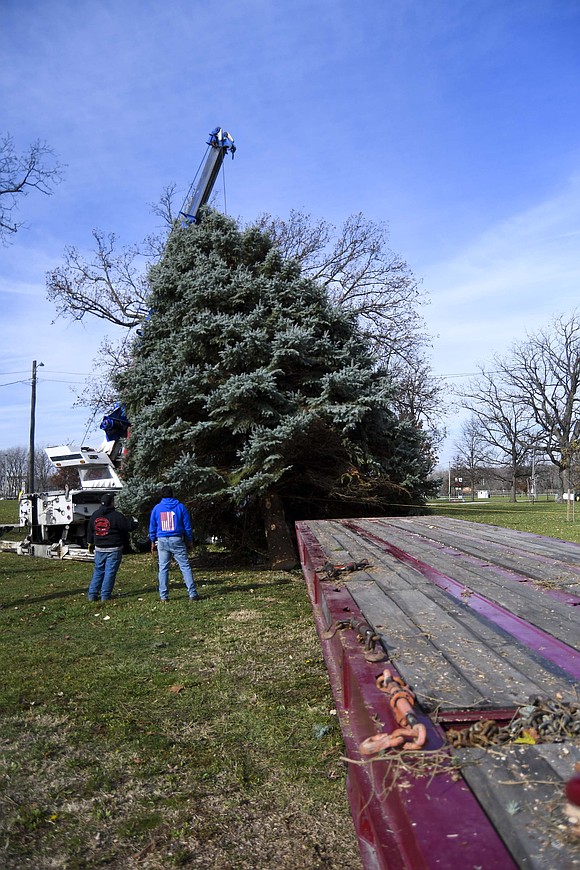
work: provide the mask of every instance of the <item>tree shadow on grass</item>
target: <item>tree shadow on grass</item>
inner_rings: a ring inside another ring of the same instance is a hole
[[[246,553],[234,552],[230,550],[218,550],[214,551],[210,550],[197,549],[191,556],[190,561],[193,568],[205,570],[224,570],[239,571],[266,572],[270,570],[265,560],[252,553]]]
[[[237,558],[229,552],[207,553],[194,555],[190,560],[197,585],[202,584],[219,594],[249,591],[256,588],[264,589],[277,587],[291,583],[294,579],[293,574],[302,572],[283,572],[273,571],[268,566]],[[52,590],[43,595],[0,601],[0,610],[30,605],[44,604],[51,601],[64,601],[87,593],[93,566],[87,563],[88,567],[86,583],[79,587],[63,590]],[[18,557],[18,563],[10,564],[10,575],[46,572],[47,560],[30,560],[26,557]],[[114,600],[120,600],[134,598],[144,595],[158,596],[157,576],[147,586],[114,593]],[[179,586],[181,578],[178,567],[172,562],[170,569],[170,580]],[[228,584],[227,577],[235,581],[235,574],[251,574],[255,578]],[[260,575],[269,575],[273,573],[280,575],[275,581],[261,582]],[[201,576],[204,570],[211,571],[214,576],[208,578]],[[50,560],[47,564],[54,568],[56,564]],[[153,570],[157,573],[157,564]]]
[[[262,589],[275,588],[292,582],[292,577],[282,577],[274,582],[256,584],[250,581],[243,583],[229,583],[221,578],[201,578],[196,578],[197,584],[212,587],[212,591],[216,594],[225,594],[239,592],[249,592],[257,588]],[[53,591],[44,595],[32,597],[24,597],[8,601],[0,601],[0,611],[23,606],[44,604],[51,601],[64,601],[81,595],[86,596],[88,588],[88,584],[73,589]],[[132,599],[144,595],[150,595],[158,601],[158,588],[156,584],[145,587],[128,591],[121,591],[113,594],[113,599],[118,601]],[[172,590],[177,599],[179,590],[177,584]]]

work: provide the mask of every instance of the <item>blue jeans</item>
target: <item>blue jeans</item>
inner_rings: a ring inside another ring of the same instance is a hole
[[[167,600],[169,596],[169,567],[172,555],[174,557],[181,571],[190,598],[194,597],[197,592],[191,568],[188,560],[186,544],[181,536],[166,536],[157,538],[157,545],[159,565],[158,581],[159,585],[159,593],[161,600]]]
[[[100,594],[101,600],[107,600],[111,598],[117,572],[122,560],[122,547],[109,550],[103,550],[95,549],[94,560],[94,569],[88,592],[88,596],[89,600],[96,600]]]

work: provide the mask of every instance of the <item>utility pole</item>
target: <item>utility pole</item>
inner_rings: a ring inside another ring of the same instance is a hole
[[[30,494],[34,491],[35,479],[34,469],[35,453],[35,419],[36,397],[37,371],[37,367],[45,366],[43,362],[37,363],[35,359],[32,364],[31,393],[30,427],[29,450],[29,459],[28,490]]]

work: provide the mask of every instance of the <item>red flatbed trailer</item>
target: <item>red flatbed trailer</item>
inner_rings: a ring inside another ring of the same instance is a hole
[[[343,734],[347,760],[347,791],[365,870],[440,868],[542,868],[580,868],[580,836],[565,814],[564,786],[580,759],[580,545],[447,518],[425,516],[298,522],[297,529],[300,557]],[[391,675],[412,688],[416,696],[414,714],[428,737],[422,750],[389,749],[370,757],[360,750],[369,737],[399,728],[393,711],[380,687]],[[492,723],[505,727],[524,711],[538,717],[543,703],[570,714],[570,722],[554,736],[528,731],[515,742],[473,747],[449,738]]]

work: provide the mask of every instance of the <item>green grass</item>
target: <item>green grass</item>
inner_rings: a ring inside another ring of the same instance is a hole
[[[7,499],[0,500],[0,526],[5,525],[13,525],[18,526],[19,519],[18,514],[18,500]],[[11,531],[5,531],[0,539],[6,541],[18,541],[23,539],[26,531],[18,527]]]
[[[580,503],[557,503],[553,500],[546,500],[546,496],[541,496],[533,503],[523,499],[515,503],[511,503],[503,498],[449,503],[442,500],[429,505],[430,511],[436,515],[447,516],[478,523],[485,523],[574,542],[580,542]]]
[[[301,573],[225,570],[195,571],[202,602],[190,606],[179,571],[171,572],[171,604],[160,605],[156,591],[156,567],[151,554],[124,557],[112,602],[94,605],[86,600],[91,565],[0,554],[0,863],[4,868],[93,867],[329,868],[359,865],[358,850],[346,798],[341,735]]]
[[[0,525],[5,524],[16,523],[18,520],[18,500],[10,500],[2,499],[0,502]]]

